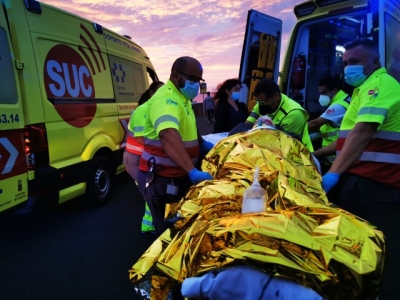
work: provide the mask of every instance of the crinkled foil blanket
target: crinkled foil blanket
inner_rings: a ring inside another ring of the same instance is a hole
[[[151,275],[151,299],[173,299],[171,292],[187,277],[199,276],[209,271],[240,265],[249,265],[270,274],[291,279],[302,285],[312,288],[326,299],[375,299],[383,267],[384,239],[383,234],[365,221],[329,203],[321,185],[321,179],[309,151],[298,141],[279,131],[262,129],[227,137],[214,146],[202,163],[202,169],[210,172],[216,180],[203,182],[192,187],[180,202],[167,206],[166,219],[175,222],[175,226],[158,238],[129,271],[131,281],[135,282],[137,287],[146,285],[149,290]],[[260,168],[260,184],[266,189],[268,196],[267,212],[255,214],[241,214],[242,197],[245,189],[251,185],[256,165]]]

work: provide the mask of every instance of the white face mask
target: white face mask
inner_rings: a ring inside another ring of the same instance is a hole
[[[320,105],[324,107],[328,106],[329,105],[331,101],[330,96],[332,94],[332,90],[331,93],[328,95],[320,95],[319,100]]]
[[[320,105],[324,107],[328,106],[330,104],[330,100],[329,96],[324,95],[320,95],[319,100]]]

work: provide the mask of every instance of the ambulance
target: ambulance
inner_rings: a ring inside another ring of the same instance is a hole
[[[0,212],[26,201],[30,197],[41,197],[51,199],[56,203],[61,203],[83,194],[97,203],[105,203],[109,198],[113,187],[115,175],[123,170],[122,157],[125,146],[129,118],[141,95],[153,81],[158,80],[155,70],[145,51],[127,36],[122,36],[95,23],[54,7],[32,0],[1,0],[0,21]]]
[[[343,79],[343,71],[342,58],[344,50],[343,45],[352,40],[362,37],[371,39],[379,45],[381,64],[386,68],[388,72],[400,82],[400,0],[314,0],[304,2],[295,6],[294,11],[297,20],[288,42],[286,53],[282,63],[282,71],[278,72],[282,38],[282,21],[278,19],[253,10],[249,11],[248,18],[239,74],[239,78],[245,83],[241,92],[241,100],[247,103],[250,111],[256,103],[253,94],[254,88],[260,79],[267,78],[278,81],[282,92],[299,103],[313,116],[318,116],[323,112],[323,108],[319,105],[318,80],[325,76],[331,76]],[[345,84],[343,88],[351,92],[350,87]]]

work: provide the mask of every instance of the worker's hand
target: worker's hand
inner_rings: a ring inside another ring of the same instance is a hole
[[[193,183],[194,184],[196,184],[205,180],[213,180],[213,179],[212,175],[208,172],[204,172],[197,170],[199,169],[194,168],[188,173],[189,177]]]
[[[212,149],[214,145],[210,142],[205,140],[204,139],[200,146],[201,151],[206,154],[207,153]]]
[[[327,172],[322,178],[322,184],[323,188],[327,194],[336,184],[337,184],[340,176],[340,174],[331,172]]]

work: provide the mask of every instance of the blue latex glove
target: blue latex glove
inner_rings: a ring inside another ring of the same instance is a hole
[[[340,174],[331,172],[327,172],[322,178],[322,184],[323,188],[327,194],[336,184],[337,184],[340,176]]]
[[[208,172],[204,172],[197,170],[199,169],[194,168],[188,173],[189,177],[193,183],[194,184],[196,184],[205,180],[213,180],[213,179],[212,175]]]
[[[212,149],[214,145],[210,142],[205,140],[204,139],[200,146],[201,151],[205,153],[207,153]]]

